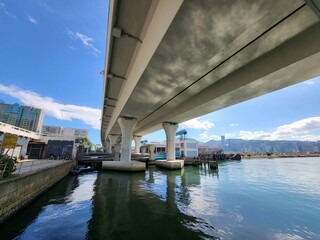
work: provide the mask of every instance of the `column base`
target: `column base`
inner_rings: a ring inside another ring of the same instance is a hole
[[[155,163],[155,165],[161,167],[174,170],[177,169],[182,169],[184,166],[184,160],[156,160]]]
[[[134,161],[127,162],[115,161],[104,161],[102,164],[102,169],[112,170],[117,171],[125,171],[130,172],[145,171],[146,169],[146,164],[142,162]]]
[[[155,165],[156,160],[149,160],[148,163],[148,165]]]

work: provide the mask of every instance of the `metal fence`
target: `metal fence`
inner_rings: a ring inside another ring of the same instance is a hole
[[[13,172],[13,176],[38,170],[43,169],[57,165],[59,165],[67,160],[53,160],[41,159],[39,160],[24,160],[15,164],[16,168],[15,172]],[[2,179],[5,169],[6,166],[1,166],[7,164],[0,164],[0,170],[1,168],[0,175],[0,179]]]

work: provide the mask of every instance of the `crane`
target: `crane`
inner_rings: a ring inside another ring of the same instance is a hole
[[[187,135],[187,131],[185,130],[181,130],[177,132],[176,135],[176,136],[180,136],[180,140],[185,140]]]

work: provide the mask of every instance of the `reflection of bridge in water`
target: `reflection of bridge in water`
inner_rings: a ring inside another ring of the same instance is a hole
[[[209,228],[201,219],[198,219],[188,214],[188,206],[192,207],[195,203],[190,188],[201,185],[200,174],[207,174],[198,168],[189,168],[193,171],[187,173],[183,170],[171,171],[162,171],[151,167],[146,172],[132,174],[109,172],[99,172],[97,178],[95,185],[96,193],[93,198],[93,202],[92,217],[89,223],[88,235],[92,238],[96,236],[103,236],[109,239],[150,239],[150,235],[154,239],[179,239],[183,237],[185,239],[199,239],[201,236],[213,238],[214,229],[211,225],[211,234],[204,230]],[[165,226],[162,230],[158,228]]]

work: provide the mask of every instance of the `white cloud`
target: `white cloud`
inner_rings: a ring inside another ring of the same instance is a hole
[[[212,140],[221,140],[221,137],[217,135],[208,135],[208,132],[206,131],[204,132],[200,134],[199,133],[199,137],[200,141],[202,141],[206,142]]]
[[[6,86],[0,83],[0,92],[11,96],[20,100],[23,104],[37,108],[42,109],[46,115],[54,117],[60,120],[65,120],[70,121],[74,119],[80,120],[87,124],[96,129],[100,129],[100,124],[101,110],[84,106],[58,103],[57,101],[49,97],[45,97],[41,96],[37,93],[31,91],[19,89],[14,86]]]
[[[313,141],[320,140],[320,135],[315,135],[311,133],[320,130],[320,117],[312,117],[293,122],[293,123],[280,126],[274,131],[269,133],[262,131],[253,132],[249,131],[243,131],[243,130],[239,132],[239,138],[246,140],[254,139],[269,140],[296,140]]]
[[[239,126],[239,124],[233,123],[229,124],[230,127],[234,127]]]
[[[186,127],[186,128],[197,129],[202,129],[207,130],[213,127],[214,127],[214,123],[207,120],[203,121],[200,120],[200,118],[194,118],[196,119],[192,119],[188,121],[182,123],[182,125]]]
[[[73,32],[69,30],[68,29],[68,34],[71,39],[75,39],[80,41],[84,47],[85,47],[91,50],[95,53],[100,53],[100,52],[93,44],[94,40],[91,38],[81,33],[77,32]]]
[[[16,16],[9,12],[6,8],[5,4],[2,2],[0,2],[0,11],[1,9],[3,13],[8,16],[12,18],[16,19]]]
[[[69,46],[68,45],[69,49],[74,50],[76,50],[79,49],[73,46]]]
[[[262,131],[257,131],[253,132],[251,131],[247,131],[241,130],[239,133],[239,137],[240,139],[249,140],[257,139],[264,140],[272,140],[271,137],[271,133],[267,133]]]
[[[236,133],[225,133],[225,138],[228,139],[232,139],[239,138],[238,134]]]
[[[303,82],[303,84],[310,85],[314,85],[315,81],[314,83],[314,80],[310,80]]]
[[[28,15],[28,20],[32,23],[36,25],[39,23],[30,15]]]
[[[47,11],[51,13],[54,13],[54,11],[46,2],[46,1],[39,0],[38,3],[41,7],[42,7]]]

